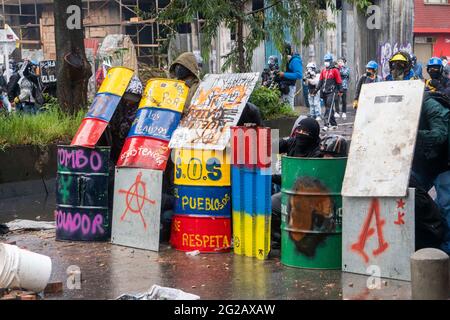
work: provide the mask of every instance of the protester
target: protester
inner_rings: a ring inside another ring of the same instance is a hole
[[[275,77],[279,70],[278,57],[277,57],[273,55],[269,57],[268,62],[268,67],[264,69],[263,73],[262,74],[262,85],[269,88],[272,88],[276,86]]]
[[[39,86],[38,78],[36,74],[36,66],[32,62],[25,60],[22,66],[18,73],[19,77],[18,81],[17,77],[13,78],[15,82],[17,80],[17,82],[11,86],[14,87],[12,92],[17,93],[17,85],[19,89],[19,94],[14,98],[14,102],[16,106],[16,110],[20,112],[31,114],[36,114],[39,109],[42,105],[44,103],[41,90]]]
[[[390,81],[395,80],[393,81],[404,80],[410,80],[417,79],[412,68],[412,62],[410,54],[404,51],[399,51],[395,53],[392,56],[389,61],[390,74],[386,77],[385,81]]]
[[[171,78],[176,78],[176,79],[184,81],[189,88],[189,92],[185,104],[183,115],[188,114],[190,104],[193,97],[199,86],[200,82],[200,69],[197,58],[192,52],[184,52],[172,63],[169,69],[170,74]]]
[[[427,67],[427,71],[431,78],[426,80],[426,88],[425,90],[433,92],[440,92],[450,98],[450,79],[445,77],[443,73],[444,71],[443,63],[441,59],[436,57],[432,57],[428,62]]]
[[[448,60],[447,56],[442,56],[441,59],[442,60],[444,69],[443,72],[444,77],[449,78],[450,78],[450,65],[448,64]]]
[[[447,231],[447,226],[443,216],[428,193],[437,177],[442,173],[448,170],[448,147],[450,110],[445,107],[434,98],[430,92],[425,92],[422,105],[409,185],[416,188],[415,195],[415,200],[416,250],[427,247],[439,248]],[[390,76],[386,79],[397,80],[413,80],[412,68],[408,53],[395,53],[390,62]]]
[[[417,57],[412,52],[411,56],[412,66],[415,77],[422,80],[424,79],[422,70],[423,68],[421,63],[419,62],[417,62]]]
[[[342,96],[342,80],[339,71],[333,63],[333,59],[332,55],[328,53],[324,57],[324,69],[321,71],[320,76],[319,84],[314,92],[315,94],[320,91],[321,98],[324,100],[325,104],[324,125],[323,130],[332,130],[337,129],[337,123],[335,119],[334,112],[337,96]]]
[[[3,75],[5,71],[5,66],[2,66],[2,73],[0,76],[0,99],[2,104],[2,108],[0,108],[9,113],[12,111],[11,104],[9,101],[7,93],[7,83],[4,75]]]
[[[342,81],[342,96],[337,98],[335,114],[335,118],[338,118],[342,116],[342,119],[346,119],[347,97],[347,93],[350,80],[350,70],[348,66],[345,64],[347,63],[346,58],[342,57],[340,58],[339,58],[337,62],[340,73],[340,74]],[[339,104],[343,104],[341,108],[339,108]]]
[[[310,117],[314,118],[318,121],[322,120],[321,119],[321,115],[320,96],[315,93],[319,82],[320,76],[318,72],[316,64],[313,61],[307,64],[304,82],[308,90],[308,94],[307,98],[309,103]]]
[[[317,158],[321,157],[320,146],[320,125],[314,118],[304,118],[297,126],[292,137],[284,138],[279,141],[279,154],[285,153],[291,157]],[[281,192],[272,195],[272,220],[271,224],[272,242],[272,248],[278,248],[281,240]],[[272,181],[274,184],[281,185],[281,175],[272,175]]]
[[[339,135],[328,135],[323,138],[320,144],[320,150],[322,158],[328,158],[347,157],[348,153],[348,145],[346,140],[343,136]]]
[[[300,55],[295,53],[294,52],[290,44],[286,42],[285,47],[285,53],[287,57],[287,63],[285,72],[279,71],[276,76],[276,80],[278,83],[279,88],[282,94],[282,100],[290,105],[294,110],[294,102],[296,87],[296,81],[302,79],[302,61]]]
[[[381,77],[377,76],[378,64],[374,61],[373,60],[368,62],[366,66],[366,73],[362,75],[358,81],[356,88],[355,97],[353,103],[353,108],[357,110],[359,98],[361,90],[363,84],[373,83],[382,81]]]

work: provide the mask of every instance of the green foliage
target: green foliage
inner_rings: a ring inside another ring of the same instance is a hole
[[[81,110],[74,116],[69,116],[61,111],[55,98],[47,98],[47,103],[42,107],[42,111],[35,115],[24,115],[15,113],[10,115],[0,115],[0,148],[4,148],[11,145],[46,145],[52,143],[67,143],[71,141],[85,115],[86,110]]]
[[[326,12],[320,9],[325,3],[332,11],[336,11],[334,0],[267,0],[263,9],[249,12],[245,10],[246,0],[172,0],[158,17],[159,21],[168,23],[174,32],[178,24],[194,22],[200,16],[204,21],[201,30],[201,49],[203,58],[208,61],[211,48],[212,40],[217,37],[219,26],[223,25],[229,28],[237,34],[235,43],[230,52],[225,56],[226,60],[223,69],[230,67],[235,71],[242,72],[250,70],[253,52],[264,39],[270,36],[279,51],[283,52],[285,33],[289,32],[295,45],[309,45],[318,31],[321,35],[326,29],[335,28],[334,24],[327,21]],[[355,4],[361,11],[372,3],[368,0],[346,0],[350,3]],[[250,33],[241,39],[235,29],[240,21]],[[303,30],[303,39],[297,39],[297,33],[301,26]],[[244,69],[237,67],[243,65]],[[240,45],[244,47],[242,51]]]
[[[296,116],[296,113],[292,109],[290,105],[282,102],[280,96],[281,98],[281,92],[277,89],[270,89],[264,86],[260,86],[255,88],[252,94],[249,99],[249,101],[259,107],[261,113],[264,120],[273,119],[283,117]]]

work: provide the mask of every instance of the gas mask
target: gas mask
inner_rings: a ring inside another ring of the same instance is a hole
[[[403,80],[405,76],[406,70],[406,64],[401,62],[394,62],[390,64],[390,66],[391,74],[394,80]]]
[[[331,63],[329,61],[325,61],[324,64],[325,67],[328,68],[330,67]]]
[[[441,73],[440,69],[434,68],[428,68],[428,70],[427,71],[431,78],[432,79],[439,79],[441,77]]]

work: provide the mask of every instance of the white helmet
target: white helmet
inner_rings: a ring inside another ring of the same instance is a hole
[[[316,70],[317,68],[316,64],[313,62],[309,62],[311,63],[308,63],[306,67],[307,69],[311,69]]]

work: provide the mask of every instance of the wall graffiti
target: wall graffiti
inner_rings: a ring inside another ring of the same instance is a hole
[[[378,55],[380,63],[379,74],[384,79],[388,74],[389,76],[389,60],[395,52],[402,50],[411,53],[413,52],[411,43],[400,44],[396,42],[396,43],[392,44],[388,42],[386,42],[379,47],[379,53]]]
[[[187,114],[182,120],[173,135],[170,144],[170,148],[182,148],[191,147],[197,149],[216,150],[220,150],[224,149],[229,140],[230,136],[229,127],[237,124],[247,101],[258,79],[259,73],[245,73],[241,74],[210,74],[205,77],[193,98]]]

